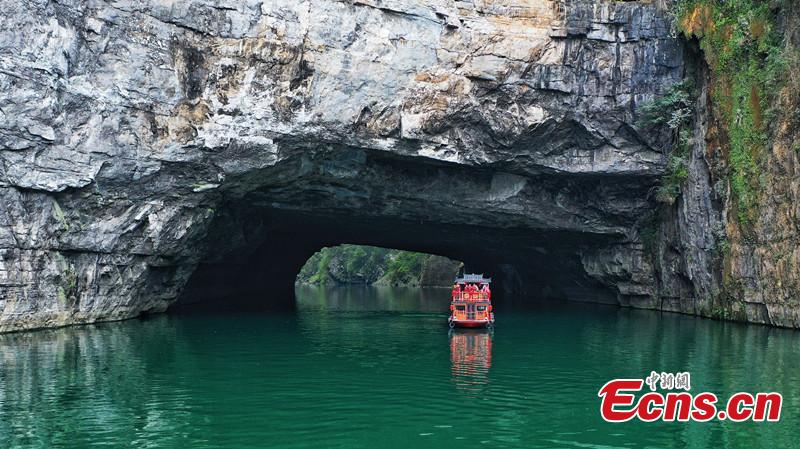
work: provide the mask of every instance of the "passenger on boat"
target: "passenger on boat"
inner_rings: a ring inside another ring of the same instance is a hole
[[[453,299],[460,298],[461,294],[461,289],[460,285],[456,283],[457,284],[454,284],[452,291],[452,297],[455,298]]]
[[[484,295],[486,299],[491,299],[491,291],[488,284],[483,284],[483,285],[480,291]]]

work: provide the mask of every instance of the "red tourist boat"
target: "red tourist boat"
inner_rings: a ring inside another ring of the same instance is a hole
[[[494,326],[494,316],[492,312],[490,283],[492,278],[484,278],[482,274],[466,274],[456,279],[452,291],[451,314],[448,320],[450,327],[464,327],[468,328],[489,327]]]

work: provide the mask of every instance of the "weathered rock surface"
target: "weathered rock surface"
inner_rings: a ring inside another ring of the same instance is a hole
[[[454,279],[462,266],[461,262],[438,256],[433,256],[425,260],[419,283],[423,286],[432,286],[451,287]]]
[[[713,275],[704,261],[707,245],[690,262],[648,257],[639,232],[656,212],[653,189],[664,170],[667,136],[637,128],[637,109],[684,76],[683,46],[671,33],[667,5],[651,2],[511,0],[471,2],[438,0],[180,1],[2,1],[4,25],[0,31],[0,292],[0,331],[124,318],[166,309],[177,297],[222,296],[289,282],[308,256],[325,244],[362,243],[433,252],[485,267],[510,284],[525,284],[533,294],[699,313],[696,280]],[[707,242],[708,218],[692,218],[709,198],[703,183],[682,212],[675,238]]]

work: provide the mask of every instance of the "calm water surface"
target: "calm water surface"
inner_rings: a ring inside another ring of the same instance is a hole
[[[526,311],[498,310],[496,331],[449,332],[445,323],[448,290],[396,290],[363,288],[329,290],[300,287],[298,312],[275,315],[183,315],[0,336],[0,447],[267,448],[335,448],[562,447],[569,448],[666,447],[800,447],[800,332],[702,320],[684,316],[595,306],[548,307]],[[651,371],[691,371],[693,392],[708,390],[725,397],[736,391],[778,391],[784,395],[784,412],[780,423],[604,423],[599,416],[597,390],[609,379],[619,377],[643,378]]]

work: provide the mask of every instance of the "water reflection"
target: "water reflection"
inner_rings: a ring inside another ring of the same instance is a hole
[[[456,387],[471,394],[480,394],[488,384],[492,357],[492,330],[483,329],[477,330],[461,330],[451,329],[450,334],[450,352],[452,377]]]
[[[450,300],[450,290],[446,288],[429,287],[421,288],[411,288],[380,286],[351,286],[347,287],[331,286],[297,285],[296,294],[298,309],[303,310],[349,311],[366,312],[378,311],[383,312],[439,312],[446,313]]]
[[[157,438],[160,445],[168,445],[190,440],[191,431],[187,429],[189,393],[185,385],[178,382],[161,383],[153,377],[152,365],[171,366],[179,354],[189,352],[185,341],[180,338],[177,323],[162,316],[146,322],[136,321],[13,334],[0,335],[0,447],[86,447],[90,444],[115,446],[124,439],[139,447],[147,447],[142,440],[154,435],[154,429],[164,428]],[[169,397],[169,411],[164,411],[163,399]]]
[[[309,448],[318,447],[351,449],[380,447],[455,448],[470,440],[492,448],[549,447],[654,447],[689,449],[699,447],[797,447],[797,430],[800,426],[800,332],[703,320],[685,316],[587,305],[564,305],[512,313],[503,307],[495,334],[480,330],[457,330],[448,335],[447,320],[448,291],[362,288],[348,289],[299,288],[297,313],[157,316],[150,319],[0,336],[0,448],[156,447],[201,449],[227,447]],[[729,422],[607,424],[599,417],[597,389],[610,378],[645,376],[650,370],[692,372],[692,391],[712,391],[725,398],[738,391],[778,391],[785,397],[782,418],[778,423]]]

